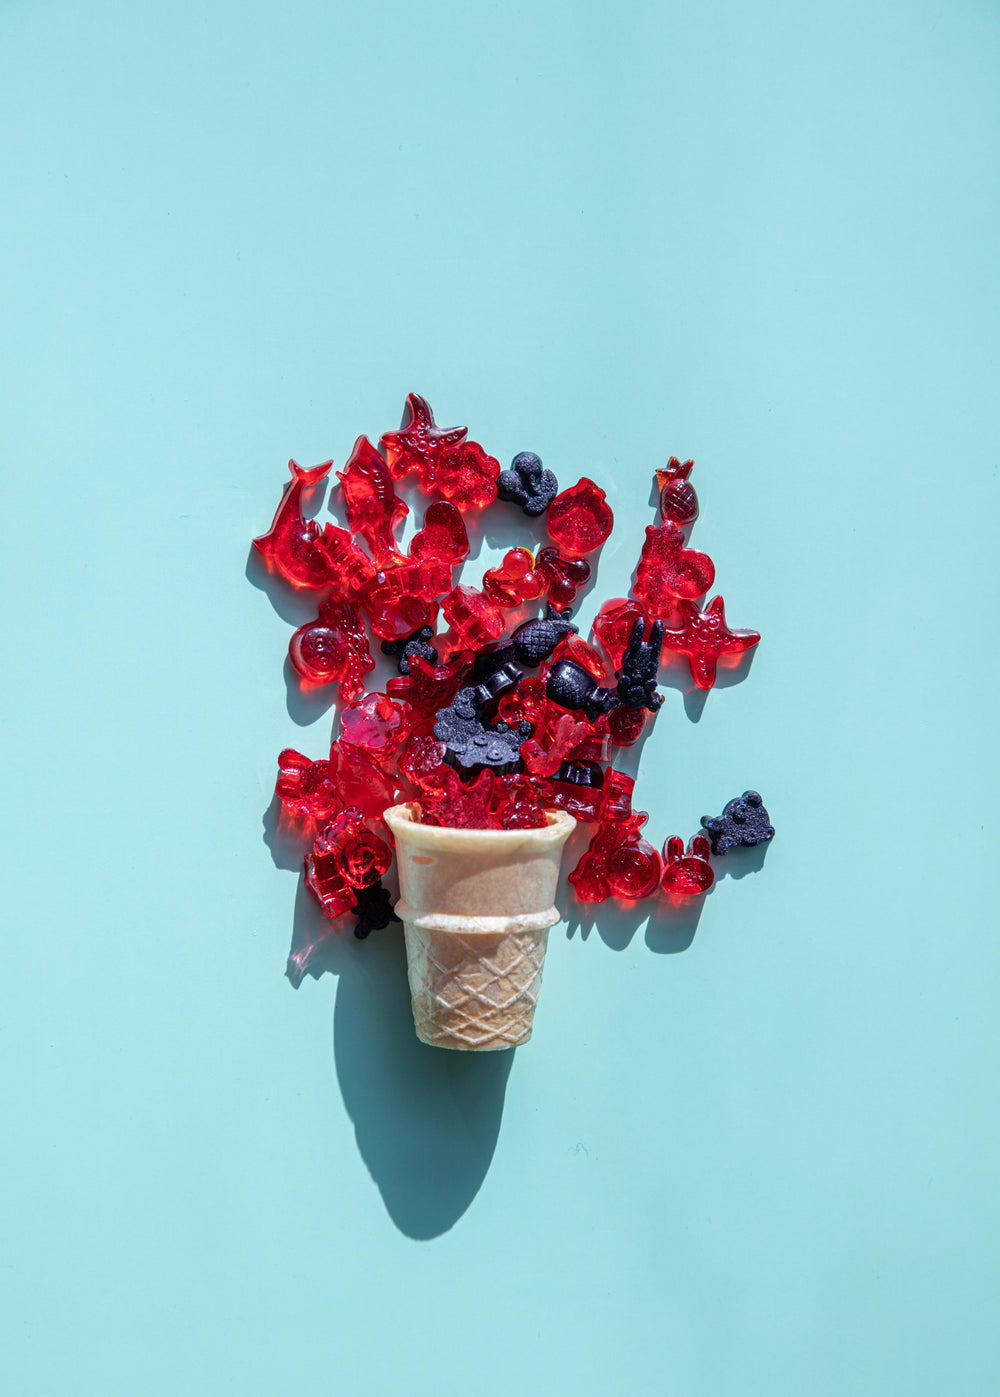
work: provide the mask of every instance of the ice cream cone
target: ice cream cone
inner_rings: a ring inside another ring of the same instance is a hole
[[[553,902],[563,847],[576,822],[563,811],[549,811],[543,828],[520,830],[455,829],[420,824],[411,805],[398,805],[387,810],[384,818],[395,839],[401,894],[396,911],[404,925],[410,987],[416,1031],[421,1040],[434,1046],[467,1050],[497,1050],[528,1042],[540,987],[549,927],[561,918]]]

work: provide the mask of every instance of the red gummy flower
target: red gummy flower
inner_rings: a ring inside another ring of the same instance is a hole
[[[279,754],[276,792],[285,811],[292,816],[327,822],[342,809],[343,803],[338,793],[333,765],[327,760],[313,761],[294,749],[285,749]]]
[[[681,629],[664,631],[664,648],[688,657],[692,677],[697,687],[703,689],[711,688],[715,684],[718,660],[743,653],[760,643],[760,634],[752,630],[732,630],[726,625],[723,596],[717,594],[702,613],[693,602],[682,602],[677,606],[683,621]]]
[[[406,706],[396,702],[384,693],[375,691],[346,707],[341,716],[341,742],[364,750],[383,768],[406,736],[408,729],[408,719]]]
[[[407,417],[405,426],[398,431],[383,434],[380,441],[385,448],[388,465],[393,478],[398,479],[412,470],[420,471],[422,488],[429,490],[434,486],[438,462],[443,450],[458,445],[466,438],[468,429],[464,427],[441,429],[436,426],[430,406],[422,396],[411,392],[406,399]]]
[[[464,510],[481,510],[497,498],[497,483],[500,472],[499,462],[474,441],[467,441],[456,447],[444,450],[440,456],[436,473],[436,486],[445,497]]]
[[[589,478],[583,477],[576,484],[561,492],[548,507],[546,518],[549,535],[566,558],[578,558],[599,548],[612,532],[614,516],[606,501],[606,493]]]

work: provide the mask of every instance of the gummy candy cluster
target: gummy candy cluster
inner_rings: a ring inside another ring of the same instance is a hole
[[[760,796],[748,791],[688,843],[671,836],[660,853],[640,834],[649,816],[632,808],[633,779],[613,766],[615,750],[633,745],[662,702],[656,678],[664,649],[686,657],[697,687],[713,686],[717,664],[758,644],[757,632],[727,627],[722,596],[701,604],[714,582],[715,566],[706,554],[686,547],[684,528],[698,516],[698,500],[689,478],[693,462],[672,458],[658,476],[660,521],[647,527],[630,597],[605,602],[593,623],[592,644],[579,635],[570,610],[615,522],[603,489],[584,476],[564,490],[533,452],[521,452],[506,470],[460,427],[439,428],[425,399],[409,395],[403,428],[383,434],[378,449],[362,435],[338,478],[348,530],[302,516],[303,493],[329,475],[332,461],[306,470],[295,463],[269,532],[253,541],[268,566],[297,588],[320,592],[316,617],[291,636],[289,658],[304,686],[338,685],[341,730],[327,757],[314,761],[289,748],[280,754],[277,793],[285,815],[309,825],[315,834],[306,861],[306,883],[329,918],[354,913],[358,937],[390,922],[390,896],[381,881],[393,858],[383,812],[398,800],[410,800],[424,823],[471,829],[521,829],[544,826],[548,809],[560,808],[596,829],[569,881],[583,901],[704,893],[714,881],[708,854],[773,836]],[[544,518],[550,543],[536,551],[514,546],[475,588],[456,577],[470,549],[464,517],[492,506]],[[395,484],[413,472],[431,499],[405,553],[396,535],[409,510]],[[365,692],[375,641],[398,669],[383,691]],[[306,969],[304,961],[289,968],[294,980]]]

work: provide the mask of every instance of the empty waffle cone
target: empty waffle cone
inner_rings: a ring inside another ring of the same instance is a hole
[[[563,811],[546,811],[547,824],[543,828],[522,830],[476,830],[420,825],[412,805],[390,807],[383,816],[395,839],[401,894],[395,913],[403,920],[414,1021],[418,1038],[434,1046],[465,1050],[497,1050],[520,1045],[530,1039],[550,926],[561,918],[554,901],[562,849],[576,822]]]

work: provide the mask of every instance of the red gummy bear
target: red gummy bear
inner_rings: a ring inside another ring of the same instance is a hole
[[[497,483],[500,472],[499,462],[488,454],[477,442],[467,441],[441,453],[436,470],[436,484],[444,496],[463,510],[480,510],[493,502],[497,496]]]
[[[406,706],[395,701],[384,693],[375,691],[367,694],[357,702],[351,703],[341,714],[341,742],[361,749],[368,753],[383,769],[407,735],[409,728],[408,712]]]
[[[318,544],[325,533],[332,530],[332,525],[326,525],[323,530],[312,520],[304,519],[301,512],[301,498],[304,489],[323,480],[333,464],[330,460],[310,469],[301,468],[293,459],[288,462],[292,478],[283,493],[269,531],[253,540],[253,546],[277,571],[296,587],[315,588],[327,586],[331,580],[327,561]]]
[[[557,548],[547,547],[540,550],[535,559],[535,573],[541,579],[553,607],[560,611],[572,605],[575,600],[578,589],[588,581],[591,573],[590,565],[582,558],[570,558],[562,556]]]
[[[357,439],[344,471],[337,473],[342,486],[348,521],[352,532],[361,535],[367,543],[376,564],[398,553],[395,535],[395,528],[408,513],[408,506],[396,496],[391,476],[385,461],[365,435]]]
[[[506,628],[502,612],[479,590],[458,584],[442,601],[441,612],[456,637],[456,643],[451,646],[452,650],[477,650],[498,638]]]
[[[467,437],[467,427],[441,429],[436,426],[430,406],[422,396],[411,392],[406,399],[407,417],[406,424],[400,431],[384,433],[380,441],[386,449],[387,462],[393,478],[398,479],[412,470],[420,471],[422,488],[429,491],[434,485],[439,458],[444,449],[456,446]]]
[[[648,618],[642,607],[633,599],[612,599],[602,604],[592,626],[594,634],[609,658],[613,672],[620,669],[637,620],[646,622]]]
[[[711,688],[716,681],[717,663],[720,658],[742,654],[759,643],[760,634],[752,630],[732,630],[726,625],[723,596],[715,596],[702,613],[693,602],[681,602],[678,607],[682,620],[681,629],[664,631],[663,648],[687,656],[695,685],[701,689]]]
[[[715,565],[707,554],[685,548],[683,531],[675,524],[667,520],[664,524],[647,526],[633,591],[651,619],[666,618],[678,600],[692,601],[704,595],[711,586],[715,576]]]
[[[682,462],[675,456],[668,459],[667,467],[656,471],[656,479],[660,488],[659,509],[662,518],[680,525],[690,524],[698,517],[699,505],[697,495],[688,478],[694,465],[693,458]]]
[[[301,627],[294,632],[289,644],[289,658],[296,671],[306,682],[319,685],[338,680],[340,696],[349,702],[357,699],[364,691],[364,675],[373,669],[375,663],[370,654],[367,638],[356,605],[350,602],[331,598],[320,605],[317,620]]]
[[[285,811],[291,815],[320,822],[327,822],[342,809],[343,803],[339,796],[332,766],[328,760],[312,761],[294,749],[285,749],[279,754],[276,792]]]
[[[474,782],[464,783],[453,768],[447,767],[444,774],[444,790],[421,801],[422,822],[460,829],[499,829],[501,823],[490,808],[495,777],[490,768],[484,768]]]
[[[691,837],[685,854],[683,840],[679,837],[671,837],[666,841],[663,851],[664,869],[662,879],[662,889],[672,896],[691,896],[707,892],[714,882],[714,874],[709,862],[710,844],[709,839],[701,834]]]
[[[577,558],[596,550],[608,538],[613,528],[614,516],[606,501],[606,493],[589,478],[583,477],[576,484],[557,495],[548,508],[546,519],[549,534],[563,555],[570,558]]]
[[[483,592],[490,601],[502,608],[514,608],[525,602],[536,599],[542,594],[544,583],[534,570],[534,558],[528,550],[522,547],[515,547],[505,554],[500,566],[486,571],[483,578]]]
[[[392,855],[386,842],[363,828],[364,816],[359,808],[347,807],[317,835],[311,851],[305,858],[305,883],[318,900],[326,916],[335,917],[354,907],[354,890],[378,882],[391,865]]]

